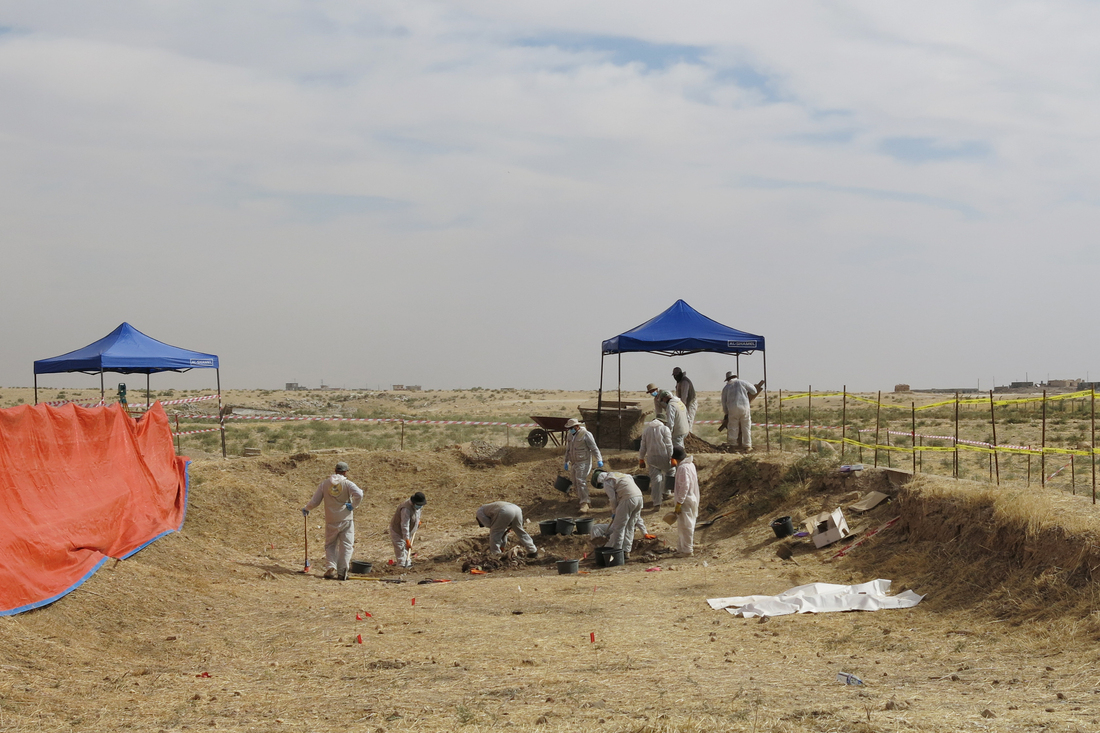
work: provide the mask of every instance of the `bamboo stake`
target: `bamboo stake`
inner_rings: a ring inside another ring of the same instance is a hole
[[[999,457],[996,450],[997,444],[995,416],[993,394],[993,390],[989,390],[989,394],[991,413],[991,422],[993,437],[993,447],[994,451],[991,455],[996,468],[996,483],[999,487]]]
[[[1045,488],[1046,478],[1046,464],[1045,459],[1046,437],[1047,403],[1047,390],[1043,389],[1042,414],[1042,433],[1041,442],[1042,446],[1041,461],[1041,486]]]
[[[957,481],[959,478],[959,450],[958,446],[959,432],[959,395],[957,391],[955,394],[955,422],[954,445],[954,477]]]
[[[846,445],[846,400],[847,396],[846,385],[844,385],[843,390],[842,406],[841,447],[841,461],[843,461]]]
[[[881,418],[880,420],[881,410],[881,390],[879,390],[878,395],[876,414],[875,441],[874,463],[874,467],[878,468],[878,461],[880,428]]]
[[[1094,386],[1091,390],[1091,454],[1090,456],[1092,469],[1092,503],[1096,505],[1096,457],[1095,453],[1096,449],[1095,412],[1095,390]]]
[[[915,401],[911,403],[912,407],[911,438],[912,460],[912,473],[916,476],[917,470],[917,452],[915,426]]]
[[[782,407],[783,403],[782,394],[782,388],[779,391],[779,404],[778,410],[779,418],[778,416],[779,426],[779,451],[783,452],[783,426]]]
[[[808,417],[807,421],[808,435],[808,453],[812,453],[812,384],[808,388]]]

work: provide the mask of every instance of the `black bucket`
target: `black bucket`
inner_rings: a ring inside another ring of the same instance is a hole
[[[781,538],[790,536],[794,534],[794,527],[790,516],[783,516],[772,521],[770,525],[774,532],[777,538]]]
[[[575,521],[571,518],[558,518],[555,520],[556,526],[557,534],[564,535],[571,535],[574,533],[575,525]]]
[[[604,567],[624,566],[624,551],[620,548],[601,547],[597,549],[597,565]]]
[[[566,493],[570,491],[572,484],[572,480],[564,476],[559,475],[555,480],[554,484],[554,488],[561,492]]]
[[[353,560],[349,564],[349,571],[356,574],[369,574],[372,570],[372,564],[373,563]]]
[[[557,519],[550,519],[548,520],[539,521],[539,527],[540,535],[553,535],[557,534]]]
[[[561,560],[557,561],[558,574],[577,574],[579,567],[579,560],[574,559],[572,560]]]
[[[650,489],[651,477],[647,474],[640,474],[638,475],[633,475],[632,477],[635,483],[643,494],[648,493]]]
[[[579,535],[586,535],[590,533],[595,520],[593,517],[584,517],[575,519],[575,532]]]

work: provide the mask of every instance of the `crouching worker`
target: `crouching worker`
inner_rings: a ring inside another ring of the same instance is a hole
[[[308,516],[309,512],[324,502],[326,523],[325,545],[326,561],[325,579],[339,578],[346,581],[349,562],[353,553],[355,531],[353,513],[363,499],[363,492],[358,486],[347,478],[348,464],[344,462],[337,462],[334,473],[321,482],[312,498],[302,510],[303,516]]]
[[[421,512],[426,503],[426,496],[421,492],[416,492],[399,506],[392,518],[389,528],[389,534],[394,550],[396,566],[403,568],[412,568],[411,555],[412,546],[420,521]]]
[[[498,501],[481,506],[476,513],[476,519],[480,527],[490,528],[489,553],[492,558],[499,558],[503,553],[509,531],[514,531],[518,540],[530,557],[535,557],[537,553],[537,548],[529,534],[524,530],[522,511],[520,507],[508,502]]]
[[[672,465],[676,467],[674,498],[678,535],[678,549],[677,556],[686,557],[693,555],[693,538],[700,500],[700,493],[697,470],[693,462],[693,456],[687,455],[683,447],[677,446],[672,451]]]
[[[603,488],[609,498],[612,520],[608,530],[606,547],[623,549],[624,557],[628,556],[633,546],[635,528],[640,527],[645,534],[645,526],[641,519],[641,513],[643,505],[643,497],[640,490],[630,475],[617,472],[597,471],[593,474],[592,483],[599,488]]]

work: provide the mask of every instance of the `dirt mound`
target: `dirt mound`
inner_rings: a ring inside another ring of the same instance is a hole
[[[504,569],[519,569],[525,567],[529,561],[527,553],[522,547],[515,546],[507,550],[499,557],[494,558],[489,554],[487,549],[482,551],[469,553],[461,558],[461,568],[464,573],[473,570],[488,572]]]

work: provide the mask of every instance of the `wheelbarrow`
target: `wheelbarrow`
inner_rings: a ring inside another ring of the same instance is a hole
[[[565,433],[565,423],[572,418],[564,417],[540,416],[530,416],[531,420],[535,422],[539,427],[531,430],[527,437],[528,446],[539,448],[545,447],[550,441],[559,446],[564,445]]]

